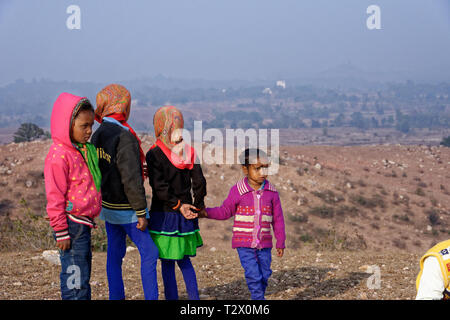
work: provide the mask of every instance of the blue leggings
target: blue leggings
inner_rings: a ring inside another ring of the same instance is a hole
[[[189,300],[199,300],[199,297],[197,281],[195,271],[189,257],[185,257],[184,259],[180,260],[171,260],[161,259],[162,276],[165,290],[165,296],[166,300],[178,300],[178,292],[176,279],[175,272],[175,261],[176,261],[182,273],[186,287],[187,292]]]
[[[109,296],[110,300],[116,300],[125,299],[124,285],[122,275],[122,260],[126,253],[126,236],[127,234],[137,247],[139,251],[141,259],[141,276],[145,300],[158,300],[158,292],[156,267],[159,254],[158,250],[147,230],[143,231],[136,228],[137,223],[123,224],[112,224],[105,222],[108,241],[107,252],[107,275],[109,287]]]

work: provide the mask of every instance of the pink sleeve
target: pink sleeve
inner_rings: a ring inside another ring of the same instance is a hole
[[[61,156],[54,152],[54,157],[47,160],[45,165],[44,172],[47,201],[47,213],[50,220],[50,224],[56,234],[58,240],[63,240],[68,237],[68,233],[63,232],[68,230],[66,211],[66,196],[68,188],[68,172],[69,170],[67,162]]]
[[[272,203],[273,209],[273,220],[272,225],[274,233],[274,235],[276,239],[276,248],[285,248],[285,241],[286,237],[285,232],[285,226],[282,208],[281,205],[281,201],[278,193],[276,193],[272,201],[274,202]]]
[[[234,187],[232,188],[231,188],[229,193],[227,197],[224,201],[222,205],[219,207],[210,208],[206,208],[206,213],[207,211],[208,218],[213,219],[220,220],[224,220],[228,219],[235,214],[236,210],[238,197],[236,196],[234,191]]]

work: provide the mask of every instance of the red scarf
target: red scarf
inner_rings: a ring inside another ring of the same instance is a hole
[[[190,161],[186,162],[184,160],[182,157],[172,152],[161,140],[157,139],[156,141],[149,150],[150,150],[158,146],[163,152],[169,160],[176,168],[181,169],[187,169],[191,170],[193,168],[196,157],[195,150],[194,148],[187,144],[185,144],[184,151],[189,157],[190,155]]]

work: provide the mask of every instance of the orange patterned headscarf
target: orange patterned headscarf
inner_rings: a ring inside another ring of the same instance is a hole
[[[157,139],[155,143],[151,148],[157,147],[158,145],[173,165],[180,169],[192,169],[196,158],[195,150],[183,141],[179,144],[177,144],[177,140],[179,141],[182,136],[182,130],[184,127],[184,121],[182,113],[174,106],[165,106],[158,109],[155,114],[153,120],[155,135]],[[175,151],[178,147],[182,147],[177,151]]]
[[[174,147],[176,141],[172,141],[172,134],[175,130],[184,128],[184,121],[182,113],[174,106],[163,106],[157,110],[154,116],[153,121],[155,133],[156,138],[160,140],[170,149]]]
[[[104,88],[97,94],[96,101],[97,107],[95,111],[95,117],[98,122],[102,122],[103,117],[113,115],[111,114],[119,115],[122,121],[127,121],[129,117],[130,111],[131,100],[131,96],[129,92],[124,86],[117,84],[110,84]]]
[[[140,160],[142,168],[142,175],[144,180],[146,178],[144,169],[145,163],[145,156],[141,147],[141,141],[131,126],[127,122],[130,114],[131,96],[128,90],[124,86],[117,84],[110,84],[104,88],[97,94],[96,101],[97,106],[95,112],[95,120],[102,123],[104,117],[109,117],[113,118],[129,129],[129,130],[136,138],[139,144]]]

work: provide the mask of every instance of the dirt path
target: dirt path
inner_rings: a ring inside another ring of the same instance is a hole
[[[369,251],[353,252],[329,251],[318,252],[309,247],[304,249],[288,250],[282,260],[274,256],[272,265],[273,273],[268,286],[266,298],[276,300],[332,299],[336,300],[373,299],[415,299],[415,281],[418,270],[418,255],[392,252],[374,253]],[[53,265],[42,258],[41,252],[12,252],[0,254],[0,286],[2,290],[0,296],[1,300],[60,299],[59,286],[59,266]],[[250,298],[236,252],[231,249],[214,249],[207,247],[200,249],[197,256],[192,260],[197,273],[201,299],[205,300],[246,299]],[[140,264],[138,250],[128,252],[124,259],[123,272],[127,299],[138,300],[143,299],[139,268]],[[106,276],[106,252],[93,252],[93,269],[91,278],[92,298],[96,300],[108,299],[108,288]],[[187,299],[181,273],[177,269],[177,278],[179,286],[180,299]],[[381,282],[376,282],[375,273],[368,273],[367,267],[373,265],[372,270],[379,268]],[[164,299],[163,287],[158,262],[158,277],[160,292],[160,299]]]

